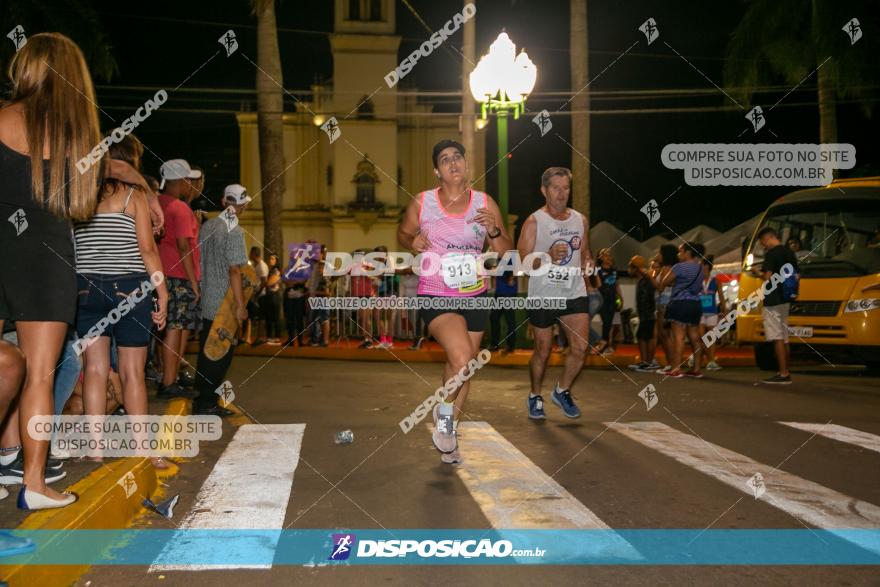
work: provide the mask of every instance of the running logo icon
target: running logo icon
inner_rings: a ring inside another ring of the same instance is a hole
[[[657,26],[656,22],[653,18],[649,18],[638,28],[645,36],[647,40],[648,45],[652,44],[659,36],[659,30]]]
[[[644,206],[640,208],[640,211],[645,214],[649,222],[649,226],[652,226],[656,221],[660,219],[660,214],[659,207],[655,199],[650,199]]]
[[[124,491],[127,498],[134,494],[137,490],[137,485],[133,473],[130,471],[117,481],[117,483]]]
[[[319,127],[327,134],[331,144],[341,135],[341,131],[337,119],[334,117],[332,117]]]
[[[656,406],[659,401],[659,396],[657,395],[655,386],[653,384],[649,384],[645,387],[638,393],[638,397],[642,398],[646,405],[647,411],[649,411]]]
[[[327,560],[339,561],[348,559],[354,546],[356,539],[353,534],[332,534],[333,549],[330,556]]]
[[[751,489],[754,495],[755,499],[759,498],[766,492],[766,488],[763,477],[760,473],[755,473],[747,482],[746,480],[746,485]]]
[[[221,215],[221,217],[227,226],[227,231],[230,232],[238,225],[238,218],[235,212],[235,208],[232,206],[228,206]]]
[[[220,397],[221,407],[227,407],[235,400],[235,395],[232,384],[229,380],[225,380],[214,392]]]
[[[228,57],[232,55],[236,51],[238,47],[238,43],[234,32],[231,28],[219,38],[218,41],[224,48]]]
[[[540,130],[542,138],[552,128],[552,123],[549,112],[545,109],[538,113],[531,121],[536,124]]]
[[[857,18],[852,18],[842,29],[849,37],[852,45],[854,45],[858,40],[862,38],[863,34],[862,29],[859,22]]]
[[[760,106],[756,106],[744,117],[752,123],[755,134],[764,126],[766,121],[763,112],[762,108]]]
[[[16,236],[21,235],[28,227],[28,223],[25,212],[22,208],[17,209],[8,219],[9,222],[12,223],[15,228],[16,232]]]
[[[27,43],[27,39],[23,28],[21,25],[17,25],[6,35],[13,43],[15,47],[15,51],[17,52]]]

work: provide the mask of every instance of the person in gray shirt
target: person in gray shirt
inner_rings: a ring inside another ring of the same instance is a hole
[[[201,252],[202,277],[201,290],[202,325],[200,337],[200,349],[197,362],[195,387],[198,393],[193,402],[192,411],[194,415],[231,415],[231,411],[217,404],[218,397],[216,391],[225,378],[234,355],[235,345],[231,346],[226,355],[218,361],[210,361],[203,352],[211,330],[212,323],[231,284],[236,302],[236,315],[240,323],[248,317],[243,297],[241,267],[248,263],[243,230],[238,224],[238,218],[251,200],[243,186],[233,183],[225,188],[223,199],[225,210],[202,226],[199,239]]]

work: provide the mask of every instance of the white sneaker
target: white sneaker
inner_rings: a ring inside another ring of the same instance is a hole
[[[723,368],[716,361],[712,361],[707,364],[706,369],[706,370],[711,371],[715,371],[720,370]]]
[[[662,374],[666,374],[672,370],[672,369],[671,365],[667,365],[657,370],[658,373]]]
[[[67,460],[71,458],[71,455],[69,451],[59,448],[54,442],[50,444],[50,457],[57,460]]]
[[[456,450],[457,446],[456,433],[453,415],[448,415],[444,416],[439,414],[439,403],[433,408],[433,414],[434,430],[432,434],[432,439],[435,446],[441,453],[451,453]]]
[[[687,363],[689,368],[692,369],[694,368],[694,363],[695,359],[693,355],[688,359]]]

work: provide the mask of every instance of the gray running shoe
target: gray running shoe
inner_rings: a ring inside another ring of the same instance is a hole
[[[457,446],[456,433],[453,421],[454,419],[452,415],[443,416],[439,414],[439,404],[434,407],[433,414],[434,430],[432,434],[432,439],[435,446],[441,453],[451,453],[456,450]]]

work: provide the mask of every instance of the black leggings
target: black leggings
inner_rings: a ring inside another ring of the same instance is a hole
[[[288,340],[291,341],[296,337],[302,346],[303,338],[304,323],[306,314],[306,297],[292,298],[285,297],[283,304],[284,308],[285,319],[288,336]]]
[[[235,348],[233,343],[226,355],[217,361],[212,361],[205,356],[204,351],[206,342],[211,330],[212,320],[203,319],[200,335],[200,347],[197,361],[195,382],[194,386],[198,393],[193,403],[193,410],[208,408],[217,404],[218,395],[216,391],[224,380],[233,359]]]
[[[609,299],[603,300],[603,304],[600,309],[599,313],[602,323],[602,339],[610,344],[611,342],[610,338],[613,325],[613,320],[615,312],[615,305],[616,305],[614,297],[609,296]]]
[[[267,338],[280,338],[281,332],[279,313],[279,302],[281,298],[280,292],[267,292],[260,300],[260,307],[265,321],[266,335]]]
[[[506,323],[507,329],[507,337],[504,341],[506,348],[511,351],[515,349],[515,313],[511,307],[506,309],[493,309],[490,313],[491,335],[491,349],[497,348],[501,339],[501,321],[502,317]]]

